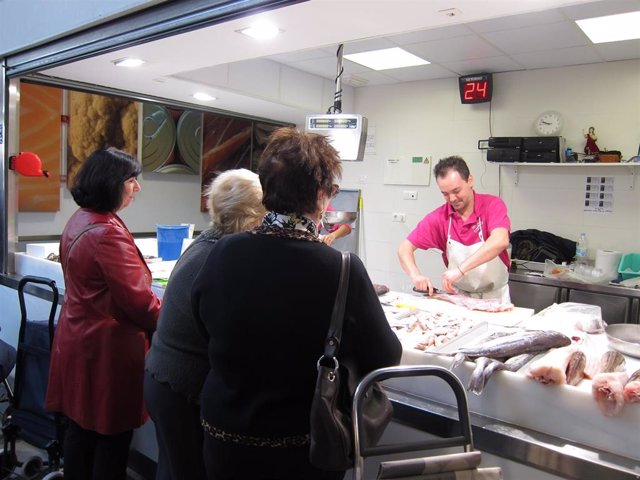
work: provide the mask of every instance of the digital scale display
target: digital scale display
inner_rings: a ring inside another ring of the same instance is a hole
[[[367,130],[367,119],[361,115],[353,114],[318,114],[306,116],[306,131],[321,134],[330,138],[331,144],[338,152],[341,160],[348,161],[363,161]]]
[[[354,117],[344,118],[329,118],[309,117],[309,127],[312,129],[326,129],[330,128],[343,129],[354,129],[358,128],[358,119]]]
[[[482,103],[491,101],[492,97],[492,74],[488,73],[483,73],[481,74],[476,74],[459,77],[459,85],[460,99],[462,104]]]

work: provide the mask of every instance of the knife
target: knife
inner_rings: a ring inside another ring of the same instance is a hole
[[[413,287],[413,291],[417,293],[421,293],[426,295],[429,296],[429,292],[424,290],[420,290],[415,287]],[[446,292],[435,287],[433,287],[433,294],[445,294]]]

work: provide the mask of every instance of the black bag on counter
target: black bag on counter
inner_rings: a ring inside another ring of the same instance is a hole
[[[510,242],[512,246],[511,258],[544,263],[548,259],[559,264],[563,262],[570,263],[575,256],[576,250],[576,242],[560,237],[548,232],[541,231],[534,229],[528,229],[526,230],[519,230],[511,233],[510,238]]]
[[[318,361],[318,376],[310,414],[310,449],[309,456],[311,464],[323,470],[336,471],[346,470],[353,467],[354,439],[352,424],[352,400],[357,386],[362,377],[348,358],[341,358],[339,363],[336,357],[341,337],[348,282],[350,261],[349,252],[343,252],[343,258],[339,286],[323,354]],[[371,446],[376,444],[390,421],[393,413],[393,408],[385,392],[378,383],[374,383],[364,398],[361,409],[363,426],[360,445]]]

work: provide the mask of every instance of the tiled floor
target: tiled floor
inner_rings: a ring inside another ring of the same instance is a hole
[[[19,439],[16,443],[16,454],[19,462],[27,462],[31,457],[38,456],[45,462],[47,458],[47,452],[39,449]],[[145,465],[146,468],[141,468],[137,471],[135,463],[127,469],[127,480],[153,480],[154,476],[148,465]],[[17,465],[12,472],[0,472],[0,480],[21,480],[34,478],[33,476],[25,476],[23,467]],[[3,441],[2,437],[0,434],[0,445]],[[38,476],[36,478],[42,478]]]

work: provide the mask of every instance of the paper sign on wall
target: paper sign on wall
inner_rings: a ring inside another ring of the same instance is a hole
[[[612,213],[614,201],[614,177],[594,177],[586,176],[584,203],[584,211],[595,213]]]
[[[415,156],[411,157],[390,158],[386,160],[384,170],[384,184],[411,185],[429,186],[430,182],[431,170],[431,161],[430,157]]]

